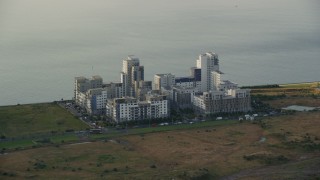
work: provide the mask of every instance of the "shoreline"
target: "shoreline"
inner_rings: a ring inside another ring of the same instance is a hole
[[[320,85],[320,79],[319,81],[315,81],[303,82],[292,83],[276,84],[268,84],[254,85],[246,86],[242,86],[239,88],[244,87],[253,87],[257,86],[257,87],[261,86],[274,85],[279,85],[281,89],[281,86],[295,85],[299,85],[308,84],[319,83]],[[16,106],[19,105],[27,105],[42,104],[53,103],[57,102],[61,102],[61,100],[53,100],[55,101],[47,102],[37,102],[31,103],[19,104],[21,103],[16,104],[4,105],[0,105],[0,107]],[[74,101],[71,99],[65,99],[67,100],[63,100],[63,102]]]

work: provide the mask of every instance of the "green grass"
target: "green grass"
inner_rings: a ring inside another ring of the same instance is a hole
[[[190,124],[186,124],[167,126],[163,126],[147,128],[139,128],[130,130],[130,134],[138,134],[149,133],[165,131],[170,131],[182,129],[189,129],[198,128],[209,127],[213,126],[226,125],[238,123],[238,121],[230,120],[222,120],[218,121],[209,121],[198,123]]]
[[[37,144],[30,139],[27,140],[21,140],[11,141],[1,142],[0,145],[0,149],[17,149],[15,148],[19,149],[22,148],[31,147]]]
[[[220,120],[218,121],[208,121],[199,123],[189,124],[174,125],[166,126],[162,126],[143,128],[137,128],[133,129],[123,130],[122,133],[115,131],[113,131],[107,134],[94,134],[90,135],[90,138],[94,140],[94,139],[99,140],[97,139],[112,138],[117,137],[125,135],[132,135],[143,134],[160,132],[169,131],[179,130],[200,128],[218,126],[225,125],[229,125],[238,123],[238,121],[234,120]]]
[[[57,144],[74,142],[78,142],[80,138],[73,134],[62,134],[66,129],[81,130],[88,128],[87,125],[73,116],[63,108],[53,103],[45,103],[41,104],[35,104],[0,107],[0,135],[3,135],[12,140],[0,142],[0,148],[10,149],[27,148],[52,144]],[[96,140],[108,138],[113,138],[125,135],[136,134],[141,134],[188,129],[232,124],[237,123],[237,121],[223,120],[221,121],[209,121],[192,124],[186,124],[167,126],[161,126],[145,128],[135,128],[121,131],[110,129],[108,134],[93,134],[88,137],[84,137],[92,140]]]
[[[18,105],[14,106],[6,106],[0,107],[0,135],[3,135],[7,137],[28,136],[39,134],[51,133],[53,131],[59,132],[63,132],[68,129],[79,130],[89,128],[86,124],[76,118],[64,109],[56,104],[52,103],[45,103],[41,104]]]
[[[71,135],[61,135],[50,137],[51,142],[54,143],[61,143],[66,142],[77,141],[80,139],[73,134],[69,134]]]
[[[17,149],[24,149],[46,145],[53,143],[54,144],[58,144],[65,143],[76,142],[80,139],[73,134],[69,134],[65,135],[57,135],[49,137],[48,136],[48,140],[51,142],[46,143],[42,143],[38,141],[44,138],[31,138],[14,140],[10,141],[6,141],[0,142],[0,150],[4,148],[8,150]]]
[[[288,84],[284,84],[278,85],[282,88],[309,88],[316,87],[318,86],[318,82],[308,82],[304,83],[296,83]]]
[[[3,135],[12,140],[0,142],[0,148],[10,149],[27,148],[52,144],[57,144],[74,142],[78,142],[80,138],[73,134],[61,134],[68,129],[79,130],[89,128],[86,124],[76,118],[64,109],[53,103],[46,103],[42,104],[34,104],[26,105],[8,106],[0,107],[0,135]],[[232,124],[237,123],[237,121],[224,120],[220,121],[209,121],[192,124],[186,124],[167,126],[161,126],[145,128],[138,128],[119,131],[110,129],[108,134],[95,134],[89,135],[88,139],[95,140],[109,138],[113,138],[125,135],[136,134],[141,134],[188,129]]]

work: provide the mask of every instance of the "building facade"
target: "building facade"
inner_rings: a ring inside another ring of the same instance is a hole
[[[197,68],[201,69],[201,91],[204,92],[210,91],[212,86],[211,84],[212,80],[210,79],[212,78],[211,73],[213,71],[219,71],[219,62],[218,55],[214,53],[210,52],[208,52],[204,54],[200,54],[199,57],[196,62]]]
[[[137,81],[144,80],[144,70],[143,66],[140,66],[140,59],[132,55],[130,56],[128,56],[126,60],[125,58],[123,61],[123,64],[121,76],[121,84],[122,82],[125,90],[125,96],[135,96],[135,86]]]
[[[165,118],[169,116],[168,100],[166,100],[165,96],[155,95],[157,96],[153,95],[152,96],[148,96],[146,101],[140,101],[135,98],[131,97],[125,97],[121,98],[109,99],[106,105],[106,115],[111,118],[116,122],[119,123],[129,121],[136,121],[150,119],[161,118]]]
[[[154,75],[154,89],[157,90],[161,90],[162,87],[170,87],[174,85],[175,85],[175,75],[171,74],[172,73],[168,73],[166,74],[158,74]]]
[[[251,110],[251,105],[250,90],[248,89],[231,89],[227,91],[227,95],[224,91],[218,91],[206,92],[202,94],[204,95],[197,95],[192,98],[194,98],[193,102],[194,108],[195,111],[201,114],[209,114],[222,113],[243,112],[247,112]]]
[[[105,113],[105,108],[108,97],[107,89],[103,88],[96,88],[94,89],[89,89],[86,93],[86,103],[85,108],[88,113],[94,115],[104,115]]]
[[[178,109],[194,108],[193,107],[193,97],[198,93],[199,93],[198,89],[194,87],[187,87],[173,86],[172,89],[172,107]]]
[[[99,76],[94,76],[90,79],[88,79],[84,77],[80,76],[82,77],[75,77],[74,90],[74,99],[76,104],[82,106],[83,106],[85,99],[85,94],[89,89],[102,88],[103,83],[103,79]]]

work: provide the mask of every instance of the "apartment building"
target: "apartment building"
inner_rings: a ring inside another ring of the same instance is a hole
[[[86,109],[89,114],[97,115],[101,115],[105,114],[105,108],[108,97],[107,89],[105,88],[97,88],[93,89],[89,89],[86,93],[86,97],[85,100],[86,104],[84,108]]]
[[[202,114],[226,113],[235,112],[247,112],[251,110],[251,105],[250,90],[248,89],[230,89],[226,91],[217,91],[205,92],[201,95],[195,95],[193,98],[193,102],[194,110],[199,113]]]
[[[158,74],[154,75],[154,89],[157,90],[161,90],[162,87],[170,87],[174,85],[175,85],[175,75],[171,74],[172,73],[168,73],[166,74]]]
[[[99,76],[95,75],[97,76],[92,76],[92,78],[90,79],[88,79],[82,76],[80,77],[75,77],[74,90],[74,98],[77,105],[83,106],[85,98],[85,93],[90,89],[98,88],[102,88],[103,83],[103,79]]]
[[[108,84],[103,84],[103,79],[99,76],[94,76],[90,79],[88,79],[84,77],[76,77],[75,80],[75,95],[74,100],[75,98],[75,103],[86,110],[88,114],[94,115],[98,115],[105,114],[105,107],[107,99],[112,98],[116,98],[123,97],[125,92],[125,90],[122,83],[114,83],[112,82]]]
[[[214,71],[219,71],[219,62],[218,55],[214,53],[210,52],[208,52],[204,54],[200,54],[198,59],[196,61],[196,68],[201,69],[201,91],[204,92],[210,91],[211,87],[212,87],[211,82],[212,82],[211,78],[212,78],[211,72]]]
[[[172,106],[173,108],[182,109],[189,108],[193,108],[193,97],[198,93],[199,93],[198,89],[195,87],[189,87],[173,86],[171,90],[172,98]]]
[[[130,55],[130,56],[123,60],[123,65],[121,75],[121,84],[122,82],[125,89],[125,96],[135,96],[135,91],[137,88],[139,81],[144,80],[144,67],[142,66],[140,66],[140,59],[132,55]]]
[[[118,123],[123,122],[130,121],[134,121],[159,118],[164,118],[169,116],[169,112],[168,101],[165,96],[157,95],[151,95],[147,96],[146,101],[139,101],[138,99],[131,97],[125,97],[121,98],[109,99],[106,105],[106,115],[111,118]]]

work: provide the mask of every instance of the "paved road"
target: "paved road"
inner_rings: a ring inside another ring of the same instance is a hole
[[[73,115],[75,116],[85,123],[91,128],[93,128],[93,127],[89,120],[86,120],[83,116],[82,118],[82,113],[78,111],[80,111],[80,110],[76,108],[74,104],[70,103],[67,103],[63,101],[62,102],[58,102],[58,105],[67,110]]]

